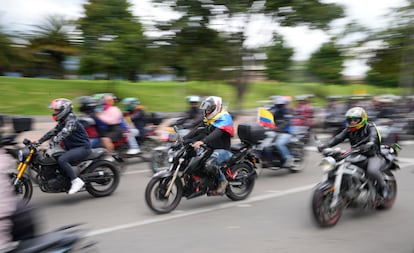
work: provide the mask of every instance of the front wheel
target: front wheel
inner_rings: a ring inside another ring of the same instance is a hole
[[[318,187],[314,190],[313,194],[312,203],[312,210],[314,218],[318,225],[322,227],[331,227],[335,225],[341,217],[343,209],[343,206],[340,202],[336,207],[332,208],[330,206],[333,200],[333,196],[332,185],[329,185],[332,187]]]
[[[229,180],[229,184],[226,190],[227,197],[234,201],[244,200],[250,195],[253,190],[255,184],[255,180],[257,176],[255,171],[252,167],[247,164],[237,164],[231,167],[231,175],[235,175],[234,180]]]
[[[14,189],[15,193],[19,200],[21,200],[21,203],[26,204],[24,205],[28,204],[31,199],[33,192],[33,187],[32,183],[30,179],[25,177],[23,177],[16,183],[18,184],[14,185]],[[9,173],[9,176],[11,181],[12,187],[17,175],[18,174],[14,173]]]
[[[145,191],[145,199],[148,206],[151,210],[158,214],[163,214],[168,213],[172,211],[177,207],[181,200],[183,192],[183,185],[178,177],[173,183],[170,193],[166,197],[166,193],[169,186],[171,184],[172,176],[168,176],[170,177],[158,178],[156,177],[151,179],[148,184]]]
[[[96,163],[86,170],[81,176],[85,183],[85,188],[92,196],[97,197],[102,197],[110,195],[116,190],[119,184],[120,179],[120,175],[119,168],[113,163],[105,160],[101,160]]]

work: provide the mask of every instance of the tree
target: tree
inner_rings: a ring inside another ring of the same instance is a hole
[[[343,83],[343,80],[341,72],[343,71],[343,66],[345,57],[343,57],[341,52],[335,44],[336,43],[332,42],[325,43],[315,52],[311,56],[307,64],[307,71],[319,80],[325,83],[334,83],[338,84]]]
[[[279,35],[275,35],[273,40],[275,45],[269,47],[266,52],[267,54],[267,58],[265,62],[267,77],[272,80],[285,81],[289,81],[289,70],[292,65],[292,61],[291,58],[294,52],[293,48],[289,47],[285,45],[283,37]]]
[[[372,42],[381,42],[381,46],[374,48],[370,51],[371,56],[367,62],[370,69],[367,74],[366,81],[372,84],[397,87],[398,86],[407,88],[413,92],[414,80],[414,75],[412,70],[414,66],[414,0],[409,0],[405,6],[393,10],[389,15],[394,21],[389,26],[367,38],[364,43]]]
[[[8,35],[5,33],[1,32],[1,26],[0,29],[0,74],[9,69],[12,64],[13,59],[14,55],[13,53],[13,49],[11,46],[13,43],[10,39]]]
[[[132,81],[137,81],[137,74],[142,68],[146,60],[145,48],[146,46],[146,41],[144,37],[141,23],[134,17],[129,9],[132,5],[125,0],[120,0],[115,2],[111,0],[91,0],[84,5],[85,12],[85,16],[79,19],[78,23],[83,34],[83,54],[81,60],[81,73],[86,74],[105,73],[109,78],[113,76],[119,76]]]
[[[198,20],[198,25],[206,27],[211,24],[211,20],[223,20],[223,26],[216,29],[229,36],[229,41],[233,42],[232,52],[232,56],[238,58],[232,61],[241,64],[234,67],[233,76],[230,81],[236,86],[237,92],[237,97],[236,101],[241,101],[244,94],[247,90],[247,79],[245,75],[243,59],[247,50],[244,46],[247,24],[258,15],[265,13],[271,17],[273,21],[283,26],[291,26],[304,25],[311,28],[322,29],[327,29],[330,22],[335,19],[343,16],[343,11],[342,7],[334,4],[328,4],[318,0],[272,1],[244,0],[233,1],[221,0],[212,0],[208,1],[196,0],[178,0],[174,1],[166,0],[155,0],[172,8],[182,14],[180,19],[170,22],[169,26],[163,26],[171,31],[180,31],[186,26],[190,25],[192,20]],[[236,31],[228,31],[227,26],[229,22],[238,19],[240,26]]]
[[[64,74],[63,62],[67,56],[76,54],[78,51],[69,41],[68,30],[67,29],[70,24],[70,21],[66,20],[62,17],[58,16],[48,16],[43,24],[39,25],[35,25],[31,33],[28,37],[29,44],[27,48],[31,56],[31,60],[35,67],[35,72],[31,74],[40,75],[50,75],[59,78],[63,78]]]

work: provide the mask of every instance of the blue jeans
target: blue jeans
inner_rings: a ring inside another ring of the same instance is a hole
[[[231,158],[233,154],[231,151],[224,149],[215,149],[211,155],[210,158],[217,158],[215,159],[214,160],[214,164],[211,165],[214,165],[217,169],[217,171],[219,175],[219,180],[221,181],[225,180],[225,176],[224,175],[220,169],[221,165],[227,161]]]
[[[288,133],[280,133],[277,137],[274,144],[275,146],[281,153],[282,158],[283,162],[290,156],[290,152],[288,148],[287,149],[287,144],[290,142],[292,135]]]
[[[58,158],[58,163],[61,169],[63,169],[67,176],[72,180],[74,180],[77,176],[72,168],[71,164],[74,164],[81,161],[81,160],[85,158],[91,153],[91,149],[86,147],[78,147],[68,150],[64,153]]]

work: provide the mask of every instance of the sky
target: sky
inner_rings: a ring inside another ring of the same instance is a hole
[[[82,4],[86,3],[86,0],[0,0],[0,24],[8,31],[21,31],[28,30],[32,24],[41,24],[48,15],[60,15],[72,19],[80,18],[83,14]],[[293,28],[281,28],[274,26],[268,24],[265,18],[262,19],[258,18],[247,28],[247,32],[250,36],[246,42],[249,47],[268,45],[272,37],[272,31],[277,30],[285,36],[287,44],[295,49],[294,60],[303,60],[308,59],[312,52],[318,49],[320,45],[328,40],[328,36],[320,31],[312,31],[303,27]],[[341,4],[345,6],[345,12],[348,18],[357,21],[366,26],[373,28],[379,28],[385,26],[387,21],[384,16],[391,8],[400,6],[404,4],[406,0],[324,0],[324,2],[335,3]],[[159,20],[167,20],[173,17],[178,17],[173,13],[163,8],[154,7],[149,0],[129,0],[133,6],[132,10],[134,15],[140,16],[143,22],[150,24],[152,19]],[[343,74],[353,76],[361,76],[367,69],[363,62],[359,61],[349,61],[345,63],[345,70]],[[236,27],[238,24],[232,24],[226,27]]]

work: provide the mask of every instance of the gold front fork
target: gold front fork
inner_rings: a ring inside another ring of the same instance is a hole
[[[31,149],[30,152],[25,161],[20,162],[17,168],[18,173],[16,179],[14,183],[15,184],[21,179],[30,162],[35,151],[35,149]]]

